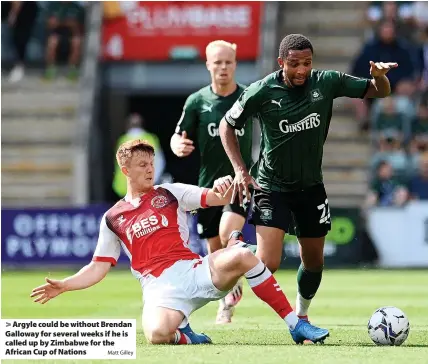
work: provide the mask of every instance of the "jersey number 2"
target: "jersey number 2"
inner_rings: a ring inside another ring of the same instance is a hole
[[[319,222],[321,224],[326,223],[324,224],[329,224],[330,222],[330,211],[328,203],[328,199],[326,199],[324,203],[317,206],[318,210],[322,211],[321,216]]]

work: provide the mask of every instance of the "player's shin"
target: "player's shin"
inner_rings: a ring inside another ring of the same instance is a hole
[[[315,295],[320,285],[322,277],[322,270],[312,272],[308,270],[301,264],[298,270],[297,276],[298,290],[296,301],[296,312],[299,317],[303,318],[307,317],[309,307],[312,299]]]
[[[277,313],[287,324],[290,330],[293,330],[297,324],[298,320],[297,316],[279,285],[267,267],[260,261],[259,261],[257,265],[247,272],[245,276],[251,288],[256,295],[274,309]]]

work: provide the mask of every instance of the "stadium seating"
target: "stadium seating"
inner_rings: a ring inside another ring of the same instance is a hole
[[[54,206],[70,204],[73,163],[72,141],[75,133],[76,111],[78,104],[78,86],[68,83],[59,81],[54,84],[45,84],[37,77],[29,74],[24,81],[17,86],[12,86],[5,84],[2,88],[2,206],[9,206],[23,205],[28,206]]]

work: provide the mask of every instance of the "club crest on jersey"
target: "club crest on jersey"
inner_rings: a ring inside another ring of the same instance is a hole
[[[311,91],[311,98],[312,102],[318,101],[323,99],[323,96],[319,90],[320,89],[315,89]]]
[[[159,195],[157,196],[155,196],[151,201],[151,205],[155,208],[159,209],[167,205],[168,204],[168,200],[165,196]]]

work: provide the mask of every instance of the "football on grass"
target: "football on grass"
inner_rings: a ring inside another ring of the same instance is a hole
[[[378,345],[399,346],[405,342],[409,334],[410,328],[408,319],[404,312],[396,307],[390,306],[382,307],[376,310],[371,317],[368,323],[368,333],[373,342]]]

